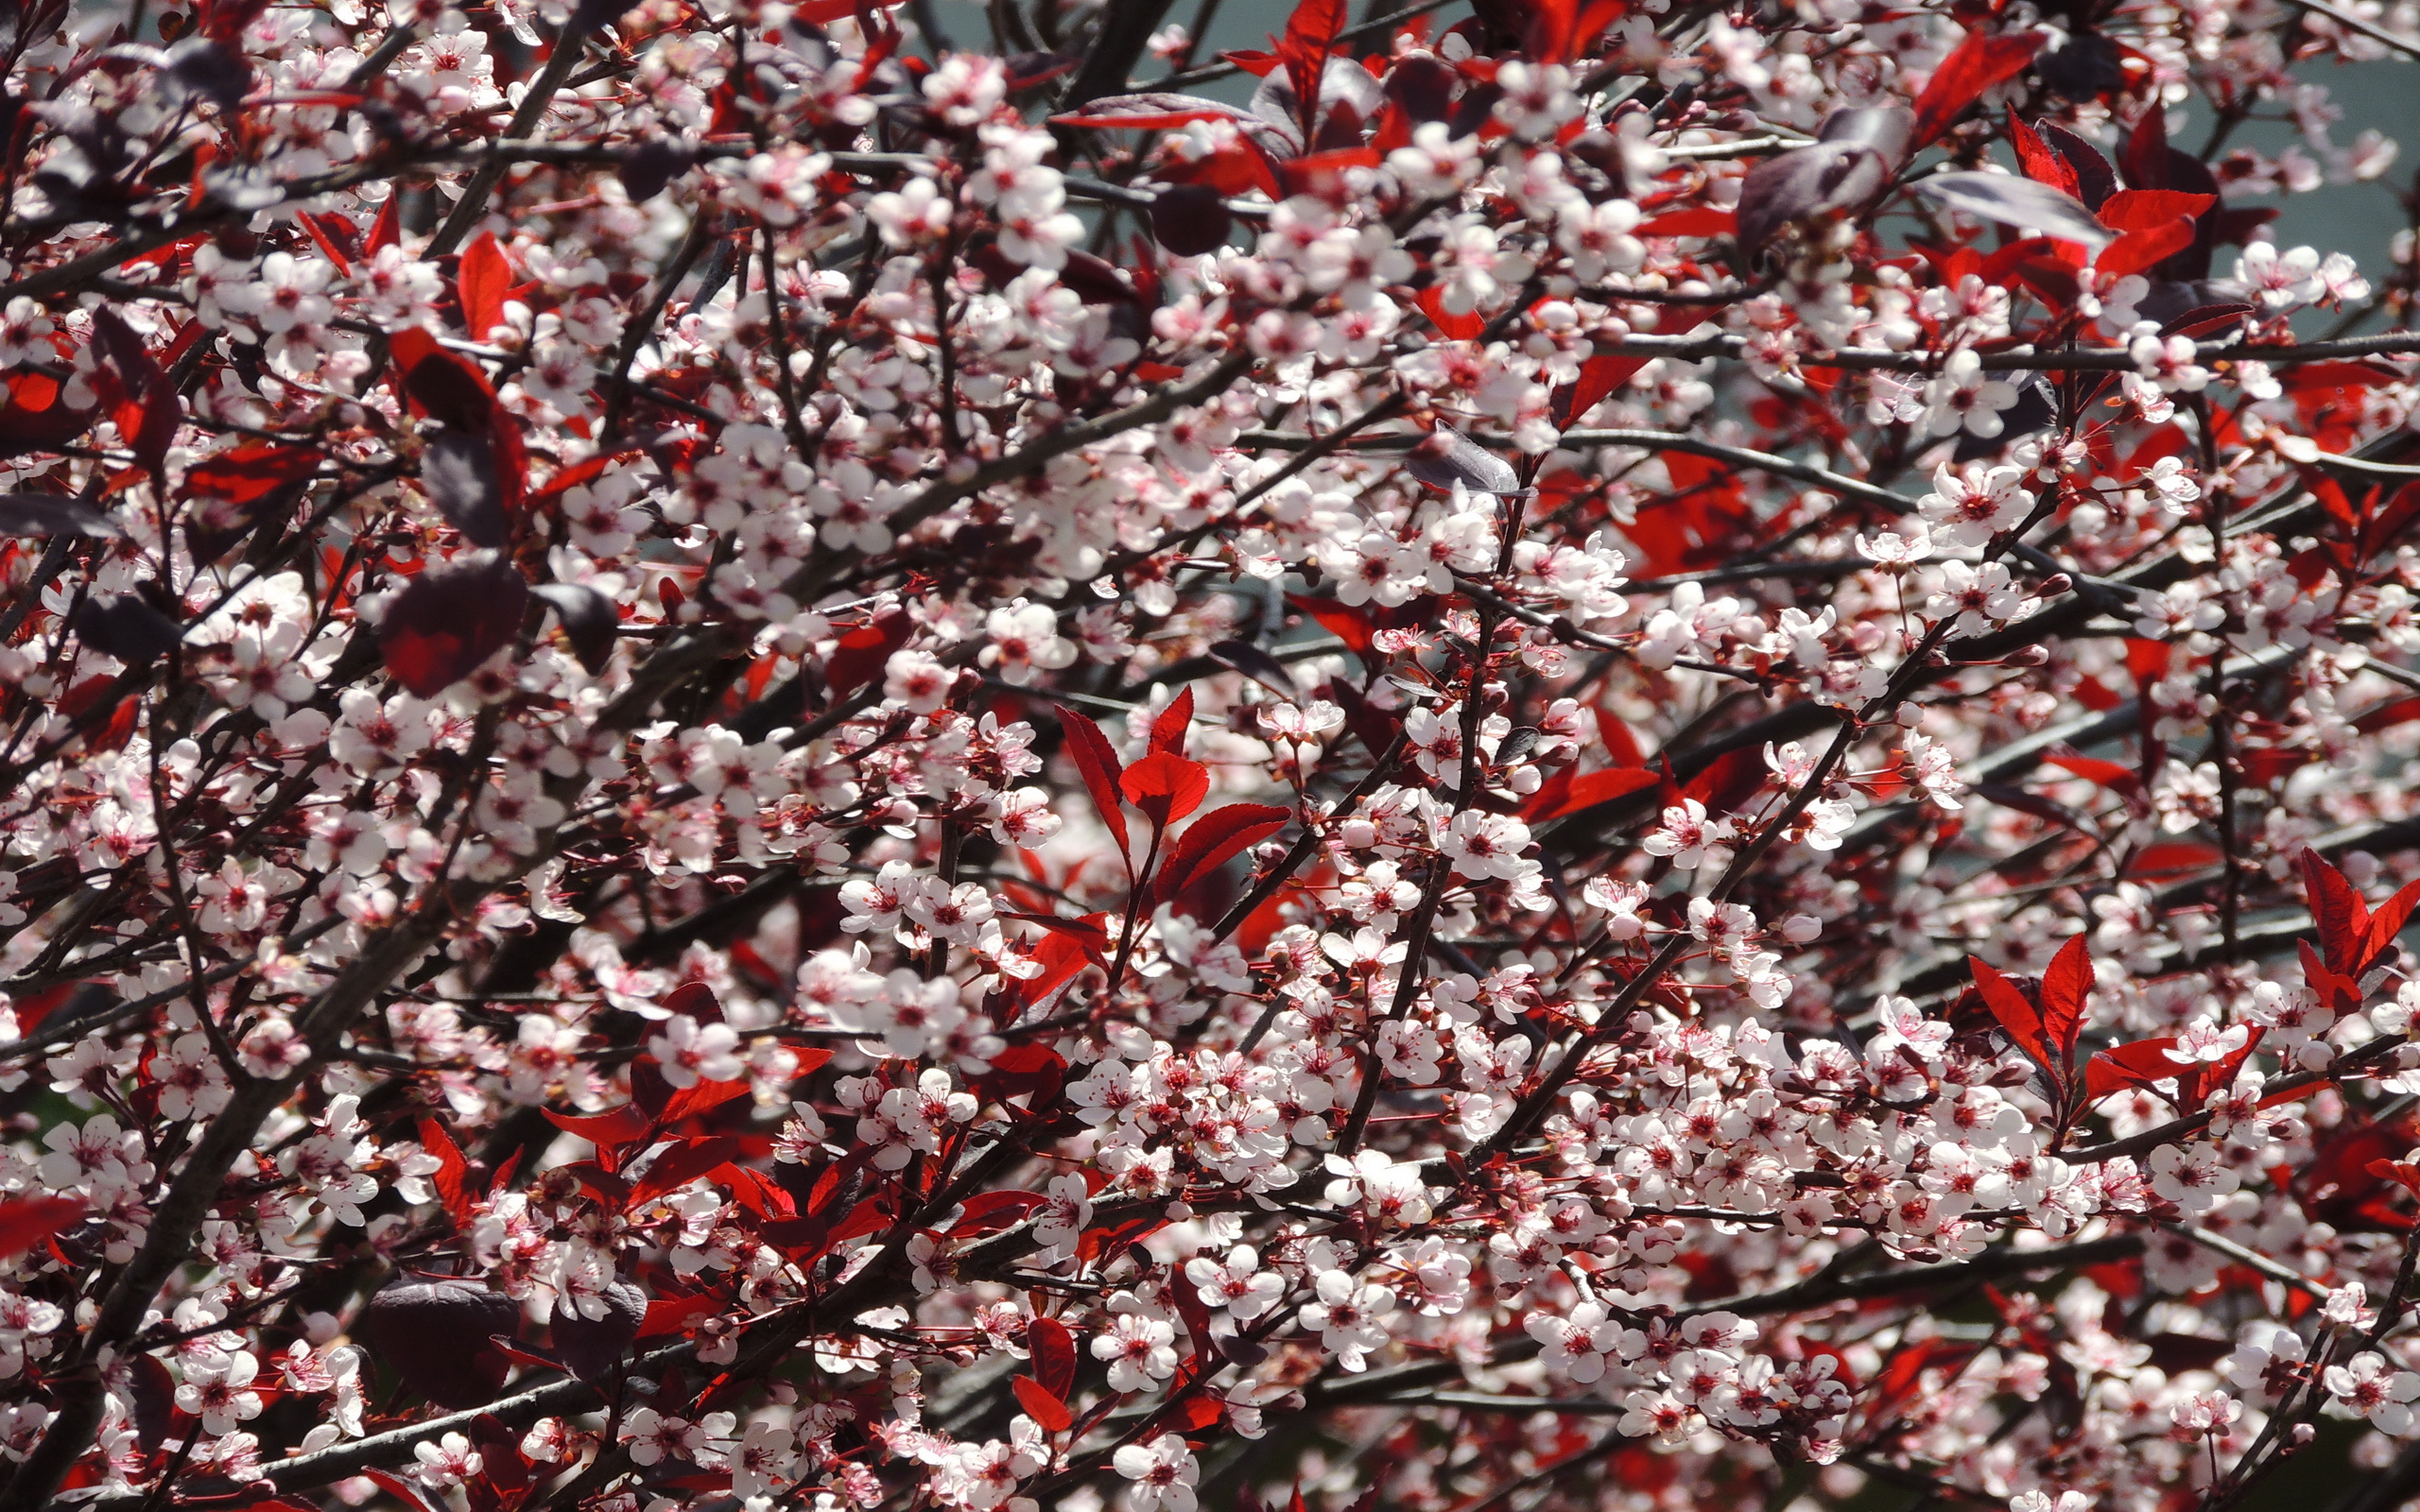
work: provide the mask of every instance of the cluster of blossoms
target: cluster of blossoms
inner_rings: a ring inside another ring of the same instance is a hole
[[[994,0],[992,54],[952,46],[925,0],[407,3],[16,0],[0,27],[8,133],[0,265],[0,1509],[396,1506],[426,1512],[970,1512],[1866,1506],[1881,1495],[2037,1512],[2246,1507],[2315,1462],[2381,1508],[2420,1484],[2420,960],[2399,943],[2420,890],[2420,487],[2411,462],[2420,267],[2277,245],[2262,198],[2385,177],[2395,145],[2340,125],[2314,65],[2411,56],[2412,5],[1946,7],[1519,0],[1349,24],[1341,0],[1303,0],[1269,48],[1204,62],[1169,1]],[[2284,112],[2300,139],[2274,155],[2229,142]]]

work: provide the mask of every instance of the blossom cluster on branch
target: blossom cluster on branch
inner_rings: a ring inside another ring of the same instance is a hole
[[[2373,1512],[2420,1495],[2420,962],[2400,942],[2420,892],[2420,504],[2413,236],[2379,264],[2275,240],[2273,198],[2387,177],[2396,146],[2330,104],[2327,70],[2420,57],[2413,0],[1478,0],[1367,15],[1303,0],[1266,48],[1196,58],[1218,0],[995,0],[943,19],[930,0],[0,1],[0,1508],[723,1512],[1790,1507],[2257,1508],[2299,1455]],[[2297,145],[2258,151],[2238,129],[2283,118]]]

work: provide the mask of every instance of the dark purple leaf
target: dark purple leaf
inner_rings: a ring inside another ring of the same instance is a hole
[[[124,594],[88,601],[77,613],[73,627],[85,644],[130,666],[143,664],[174,649],[182,641],[183,627],[138,596]]]
[[[1517,473],[1506,460],[1459,432],[1441,427],[1409,453],[1408,467],[1415,478],[1430,487],[1449,490],[1459,481],[1473,494],[1505,495],[1521,491]]]
[[[1183,257],[1207,254],[1227,242],[1234,221],[1219,191],[1210,185],[1175,185],[1159,190],[1150,214],[1154,237],[1167,251]]]
[[[1262,647],[1241,640],[1223,640],[1209,644],[1206,652],[1212,659],[1257,681],[1281,697],[1290,700],[1299,696],[1299,692],[1285,666]]]
[[[252,81],[252,69],[248,60],[235,50],[201,34],[191,34],[168,47],[161,70],[178,93],[208,98],[228,112],[240,108]]]
[[[1387,96],[1382,86],[1359,63],[1346,57],[1328,57],[1321,77],[1318,119],[1323,121],[1340,106],[1357,119],[1365,121],[1384,108]],[[1294,85],[1286,70],[1277,68],[1262,77],[1251,99],[1251,112],[1284,134],[1288,142],[1299,145],[1302,141],[1299,104]]]
[[[1035,88],[1044,83],[1070,73],[1078,66],[1080,60],[1063,54],[1043,51],[1015,53],[1005,60],[1005,68],[1009,77],[1009,90],[1013,94]]]
[[[1975,171],[1960,171],[1931,175],[1913,183],[1914,190],[1958,212],[2016,229],[2098,248],[2112,242],[2114,236],[2079,200],[2050,186],[2015,177]]]
[[[431,440],[423,455],[420,479],[439,511],[465,539],[481,547],[502,547],[510,538],[510,522],[504,510],[492,446],[486,434],[448,428]]]
[[[648,1310],[648,1299],[644,1292],[631,1282],[616,1280],[599,1295],[605,1306],[605,1316],[594,1319],[580,1314],[566,1301],[558,1301],[550,1328],[556,1350],[570,1372],[582,1381],[593,1381],[608,1375],[636,1339]]]
[[[2088,101],[2123,86],[2125,79],[2121,54],[2117,44],[2096,31],[2083,31],[2070,36],[2063,45],[2054,44],[2035,57],[2033,67],[2049,91],[2070,101]]]
[[[620,622],[613,602],[596,590],[583,585],[550,583],[538,586],[531,591],[553,609],[557,619],[583,667],[593,675],[600,674],[610,662]]]
[[[473,564],[427,571],[408,584],[389,605],[380,627],[382,656],[388,671],[416,696],[429,698],[466,676],[512,641],[521,624],[529,590],[509,560],[492,557]]]
[[[514,1333],[522,1313],[515,1300],[468,1279],[400,1280],[373,1296],[353,1326],[353,1332],[370,1345],[373,1361],[392,1367],[409,1389],[440,1406],[456,1409],[476,1407],[493,1399],[510,1369],[510,1360],[489,1341],[492,1335]]]
[[[695,150],[682,143],[652,139],[638,146],[620,164],[617,175],[632,203],[643,203],[663,191],[675,179],[689,169],[695,162]]]
[[[1894,166],[1904,158],[1913,130],[1913,112],[1899,106],[1844,107],[1828,114],[1818,130],[1818,140],[1824,143],[1868,148]]]
[[[1149,92],[1098,97],[1085,103],[1078,112],[1052,117],[1054,124],[1106,129],[1173,129],[1198,120],[1230,119],[1245,129],[1271,130],[1270,124],[1248,111],[1223,101],[1181,94]]]
[[[1385,95],[1402,106],[1406,114],[1414,124],[1446,119],[1451,110],[1455,93],[1460,84],[1460,75],[1449,65],[1430,54],[1420,53],[1402,60],[1389,74],[1383,85]]]
[[[1890,181],[1890,164],[1882,153],[1870,146],[1845,142],[1824,142],[1775,155],[1755,164],[1744,178],[1737,206],[1738,242],[1743,249],[1762,249],[1788,227],[1858,208],[1875,198]]]
[[[2093,144],[2059,123],[2046,119],[2037,124],[2037,133],[2073,169],[2079,183],[2079,198],[2096,212],[2119,186],[2118,175],[2107,157]]]
[[[26,493],[0,494],[0,535],[18,537],[43,537],[71,534],[98,538],[114,538],[123,534],[110,515],[91,503],[73,497]]]

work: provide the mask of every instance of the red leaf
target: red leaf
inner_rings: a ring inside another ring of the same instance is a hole
[[[1535,823],[1565,816],[1658,784],[1658,774],[1645,767],[1616,766],[1572,776],[1557,799],[1529,820]],[[1547,791],[1542,787],[1540,797]]]
[[[2086,998],[2096,980],[2083,936],[2071,936],[2057,953],[2044,973],[2041,989],[2041,1018],[2046,1038],[2058,1054],[2063,1072],[2070,1068],[2084,1017]]]
[[[1994,36],[1978,26],[1934,72],[1917,103],[1910,153],[1931,144],[1946,131],[1993,87],[2025,70],[2046,40],[2040,31]]]
[[[1568,404],[1564,414],[1569,421],[1577,422],[1643,369],[1650,358],[1605,353],[1589,357],[1582,365],[1576,379],[1567,391]]]
[[[75,1198],[44,1196],[0,1203],[0,1260],[35,1248],[80,1220],[87,1211],[83,1202]]]
[[[608,1168],[612,1169],[611,1153],[646,1136],[651,1124],[643,1110],[633,1104],[626,1104],[600,1114],[583,1116],[560,1113],[550,1109],[543,1110],[545,1118],[557,1127],[595,1145],[602,1156],[608,1157]]]
[[[381,652],[387,670],[417,696],[432,697],[470,674],[510,643],[519,632],[528,593],[527,584],[510,559],[499,557],[478,563],[426,572],[414,578],[390,603],[379,627]]]
[[[2316,850],[2307,847],[2299,857],[2308,906],[2318,932],[2325,962],[2332,971],[2346,977],[2358,977],[2371,920],[2367,903],[2339,870]]]
[[[914,626],[907,610],[891,605],[876,612],[869,622],[843,634],[824,668],[826,689],[835,699],[856,691],[883,674],[890,657],[907,643]]]
[[[419,1124],[419,1140],[424,1149],[440,1160],[441,1165],[432,1179],[444,1209],[458,1227],[469,1224],[472,1214],[472,1203],[465,1185],[468,1163],[458,1143],[441,1123],[433,1118],[424,1117]]]
[[[1072,1334],[1064,1325],[1054,1318],[1037,1317],[1028,1322],[1027,1342],[1037,1382],[1063,1400],[1073,1386],[1077,1364],[1077,1355]]]
[[[1305,140],[1315,135],[1322,84],[1328,55],[1335,50],[1338,34],[1347,25],[1348,0],[1299,0],[1276,46],[1276,53],[1293,88]]]
[[[1073,1426],[1074,1417],[1063,1400],[1030,1376],[1020,1375],[1012,1378],[1012,1388],[1019,1403],[1029,1417],[1047,1433],[1063,1433]]]
[[[2012,111],[2009,119],[2009,133],[2022,170],[2028,178],[2048,185],[2081,200],[2083,196],[2079,180],[2074,170]]]
[[[1048,1202],[1047,1198],[1037,1193],[1003,1190],[979,1194],[964,1202],[959,1220],[947,1231],[953,1236],[963,1236],[1006,1229]]]
[[[2095,269],[2105,278],[2143,272],[2193,244],[2196,233],[2192,221],[2179,218],[2155,227],[2127,231],[2095,258]]]
[[[2187,1068],[2166,1056],[2165,1052],[2177,1042],[2172,1035],[2137,1041],[2096,1053],[2085,1067],[2086,1100],[2094,1103],[2117,1091],[2131,1088],[2150,1088],[2156,1082],[2177,1078]]]
[[[1246,848],[1275,833],[1290,820],[1290,810],[1266,805],[1244,803],[1224,806],[1201,816],[1180,836],[1160,868],[1154,894],[1159,902],[1170,899]]]
[[[2111,195],[2096,212],[2104,224],[2116,232],[2155,231],[2182,219],[2189,225],[2218,203],[2217,196],[2159,189],[2120,189]]]
[[[658,1114],[656,1122],[659,1127],[669,1127],[688,1119],[696,1118],[749,1094],[750,1082],[745,1077],[727,1081],[700,1080],[690,1087],[676,1090]],[[801,1061],[800,1075],[829,1058],[829,1052],[811,1050],[795,1051]]]
[[[2140,776],[2136,769],[2113,761],[2071,755],[2053,755],[2044,758],[2046,765],[2056,766],[2094,783],[2122,794],[2140,786]]]
[[[8,404],[0,409],[0,456],[12,456],[30,452],[51,450],[71,441],[92,427],[99,413],[98,406],[74,410],[60,401],[60,389],[58,381],[40,371],[24,371],[7,376]]]
[[[314,214],[298,212],[297,217],[320,249],[337,268],[340,273],[350,277],[353,271],[352,262],[339,239],[350,237],[350,226],[341,215]]]
[[[361,1472],[412,1512],[430,1512],[429,1503],[413,1485],[389,1471],[374,1468],[365,1468]]]
[[[1167,752],[1181,757],[1184,754],[1186,739],[1194,713],[1195,701],[1191,687],[1184,688],[1154,721],[1150,739],[1150,748],[1155,752]]]
[[[2063,1080],[2065,1066],[2054,1057],[2045,1031],[2042,1013],[2013,982],[1979,957],[1968,957],[1975,984],[1982,1001],[2019,1049],[2056,1082]]]
[[[1067,751],[1077,765],[1101,820],[1116,839],[1122,852],[1130,847],[1129,833],[1120,804],[1120,791],[1125,769],[1097,723],[1085,715],[1063,705],[1059,710],[1063,719]]]
[[[462,309],[466,333],[473,340],[486,342],[492,328],[504,323],[504,307],[511,275],[506,257],[492,232],[484,232],[461,251],[456,280],[458,295]]]
[[[250,504],[280,489],[304,483],[314,475],[322,458],[317,449],[251,440],[196,463],[187,470],[180,497],[186,500],[199,498],[215,499],[237,506]]]
[[[391,334],[389,349],[404,380],[405,391],[416,411],[463,430],[488,429],[497,409],[496,396],[483,370],[474,360],[443,349],[428,332],[414,326]]]
[[[740,1139],[730,1135],[710,1135],[674,1143],[657,1156],[632,1191],[631,1201],[635,1204],[687,1185],[744,1154]]]
[[[1208,769],[1203,764],[1156,749],[1127,768],[1119,779],[1119,789],[1129,802],[1151,819],[1158,831],[1196,810],[1208,793]]]
[[[663,1001],[662,1006],[666,1010],[702,1023],[723,1022],[724,1016],[717,998],[709,985],[692,980],[675,988]]]
[[[2225,854],[2216,847],[2198,842],[2181,841],[2158,843],[2143,847],[2129,858],[2122,874],[2130,880],[2177,875],[2207,869],[2223,862]]]
[[[2354,720],[2354,729],[2365,734],[2420,718],[2420,695],[2407,695],[2387,701],[2367,711]]]
[[[1344,643],[1346,648],[1357,656],[1366,654],[1371,647],[1375,627],[1369,614],[1360,609],[1331,600],[1288,593],[1286,598],[1291,607],[1307,615]]]
[[[2308,940],[2298,940],[2297,945],[2306,983],[2324,1004],[2339,1014],[2348,1013],[2359,1009],[2363,996],[2354,976],[2334,971],[2311,946]]]
[[[1635,228],[1635,234],[1644,237],[1711,237],[1732,235],[1737,231],[1737,218],[1735,211],[1707,207],[1694,207],[1665,213],[1651,217]]]
[[[720,1310],[721,1304],[710,1294],[686,1297],[651,1298],[648,1302],[636,1337],[643,1338],[686,1332],[700,1321]]]
[[[1440,285],[1432,285],[1416,295],[1415,302],[1443,336],[1452,341],[1469,341],[1485,332],[1488,318],[1476,310],[1457,315],[1445,309],[1443,301],[1444,290]]]
[[[2364,974],[2387,954],[2407,923],[2415,906],[2420,904],[2420,880],[2403,886],[2372,914],[2366,933],[2360,971]]]

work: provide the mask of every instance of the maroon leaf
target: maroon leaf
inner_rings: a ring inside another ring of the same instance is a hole
[[[460,1410],[492,1400],[509,1372],[510,1361],[487,1340],[491,1334],[514,1332],[522,1312],[515,1300],[470,1280],[396,1280],[373,1297],[354,1324],[354,1332],[371,1345],[373,1360],[391,1366],[409,1388],[438,1405]]]
[[[1028,1322],[1027,1342],[1036,1380],[1054,1396],[1063,1400],[1073,1388],[1077,1366],[1077,1354],[1072,1333],[1065,1325],[1051,1317],[1037,1317]]]
[[[381,651],[388,672],[417,696],[431,697],[473,672],[513,640],[522,624],[528,586],[507,558],[492,558],[477,563],[425,572],[410,582],[389,605],[380,627]]]
[[[2055,1058],[2045,1029],[2042,1012],[2014,983],[1979,957],[1969,956],[1974,982],[1985,1005],[2021,1051],[2057,1083],[2064,1079],[2064,1063]]]
[[[1979,26],[1934,71],[1916,105],[1912,146],[1919,148],[1931,144],[1949,129],[1991,88],[2025,70],[2047,38],[2036,30],[1992,37]]]
[[[193,464],[187,471],[181,496],[185,499],[216,499],[240,505],[251,503],[279,489],[307,481],[315,474],[322,455],[313,448],[261,441],[249,441]]]
[[[1073,710],[1061,705],[1067,751],[1078,767],[1102,821],[1115,836],[1123,851],[1132,844],[1119,800],[1124,768],[1096,722]]]
[[[1177,896],[1198,879],[1208,874],[1238,852],[1282,830],[1293,816],[1285,808],[1241,802],[1225,806],[1202,816],[1180,836],[1160,868],[1154,889],[1156,899],[1163,902]]]
[[[1228,243],[1234,222],[1223,195],[1214,186],[1205,184],[1180,184],[1159,188],[1149,212],[1153,236],[1167,251],[1179,256],[1198,256],[1212,252]]]
[[[627,1280],[616,1280],[598,1295],[606,1309],[603,1318],[582,1316],[568,1301],[558,1300],[550,1327],[553,1343],[566,1368],[579,1380],[594,1381],[609,1375],[638,1336],[648,1313],[648,1299],[643,1290]]]

